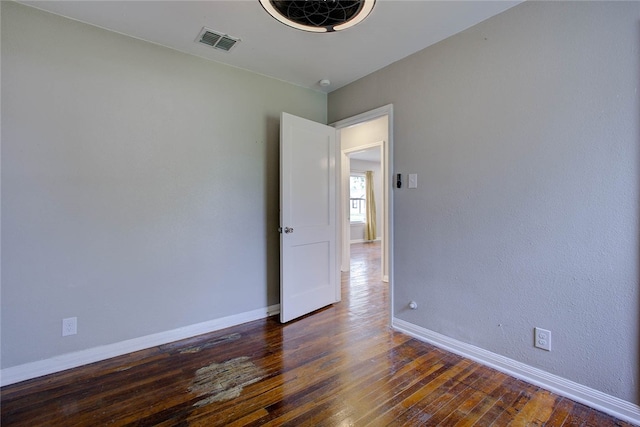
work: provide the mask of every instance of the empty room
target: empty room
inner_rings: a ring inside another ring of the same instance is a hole
[[[2,426],[194,425],[621,426],[640,424],[640,1],[424,1],[420,0],[8,1],[1,1],[1,137],[0,406]],[[350,176],[355,176],[359,193],[349,194]]]

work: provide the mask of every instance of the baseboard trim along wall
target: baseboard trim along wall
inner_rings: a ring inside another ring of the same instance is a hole
[[[373,240],[358,239],[350,240],[350,244],[362,243],[369,242],[376,242],[381,241],[381,238],[377,238]]]
[[[392,317],[392,327],[415,338],[472,360],[553,392],[576,401],[625,421],[640,425],[640,406],[634,404],[539,369],[489,351],[454,339],[397,318]]]
[[[225,317],[159,333],[149,335],[120,342],[70,353],[39,361],[32,362],[0,370],[0,386],[4,386],[100,361],[137,351],[215,331],[271,316],[280,313],[280,305],[276,304],[268,307]]]

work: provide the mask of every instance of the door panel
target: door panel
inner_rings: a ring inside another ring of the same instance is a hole
[[[336,254],[336,180],[335,165],[336,141],[334,128],[284,113],[281,118],[281,163],[280,167],[281,237],[281,322],[286,322],[338,301],[339,287]]]
[[[327,161],[331,156],[330,150],[336,146],[331,144],[330,140],[323,135],[317,135],[305,129],[294,128],[291,134],[295,145],[291,149],[292,186],[291,197],[291,221],[299,226],[311,227],[316,226],[330,226],[330,216],[328,199],[331,187],[331,171]]]

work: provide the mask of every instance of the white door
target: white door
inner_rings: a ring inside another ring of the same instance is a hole
[[[340,282],[338,278],[336,244],[337,238],[336,215],[336,132],[334,128],[282,112],[281,121],[280,166],[280,221],[281,231],[280,242],[281,262],[280,299],[280,320],[284,323],[340,300]]]

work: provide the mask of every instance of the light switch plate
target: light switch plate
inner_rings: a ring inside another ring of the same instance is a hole
[[[408,188],[417,188],[417,174],[409,174],[408,177]]]

